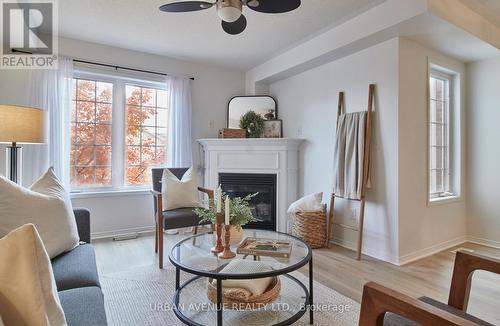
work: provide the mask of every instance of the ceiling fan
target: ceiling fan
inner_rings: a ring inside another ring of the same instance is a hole
[[[215,6],[219,17],[222,21],[221,24],[224,31],[229,34],[236,35],[244,31],[247,25],[247,21],[245,17],[242,13],[243,6],[247,6],[248,8],[261,13],[285,13],[297,9],[301,4],[301,0],[215,0],[215,2],[201,1],[182,1],[170,3],[162,5],[159,9],[165,12],[188,12],[208,9]]]

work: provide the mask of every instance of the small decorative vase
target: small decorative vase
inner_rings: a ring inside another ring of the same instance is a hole
[[[243,230],[241,227],[237,226],[231,225],[230,234],[230,244],[233,245],[240,243],[243,239]],[[222,238],[224,238],[225,234],[225,229],[224,227],[222,231],[223,233]]]

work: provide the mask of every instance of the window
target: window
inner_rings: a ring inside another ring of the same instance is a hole
[[[94,187],[108,187],[112,185],[112,167],[111,163],[112,149],[112,108],[113,88],[112,84],[94,80],[74,79],[73,96],[73,108],[71,116],[71,154],[70,158],[71,170],[71,183],[72,187],[77,188],[93,186]]]
[[[165,163],[165,157],[167,136],[166,132],[167,128],[168,115],[167,110],[167,96],[166,91],[152,88],[141,87],[130,85],[126,85],[126,152],[125,185],[133,185],[151,183],[150,165],[161,165]]]
[[[71,115],[71,150],[70,155],[72,191],[83,191],[96,189],[117,190],[148,185],[151,181],[151,166],[164,166],[166,159],[168,108],[168,95],[162,83],[82,72],[76,72],[73,84],[73,107]]]
[[[456,109],[454,105],[454,88],[454,82],[455,76],[441,70],[431,69],[429,80],[429,158],[429,200],[434,201],[459,196],[460,154],[460,135],[459,128],[460,124],[459,115],[460,110]]]

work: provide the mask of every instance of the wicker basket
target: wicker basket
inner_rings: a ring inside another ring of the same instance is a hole
[[[273,277],[271,283],[265,292],[260,295],[250,297],[248,301],[241,301],[230,298],[225,297],[223,293],[222,300],[225,309],[244,310],[249,310],[260,309],[273,302],[277,299],[280,294],[281,288],[281,282],[279,277]],[[208,278],[208,282],[207,291],[207,295],[209,299],[212,303],[216,304],[217,293],[216,288],[212,283],[213,279]]]
[[[246,130],[244,129],[236,129],[224,128],[219,130],[219,138],[246,138]]]
[[[323,248],[326,243],[327,219],[326,214],[326,204],[322,211],[306,212],[300,212],[295,214],[295,217],[292,230],[292,234],[296,236],[304,241],[310,245],[312,249]]]

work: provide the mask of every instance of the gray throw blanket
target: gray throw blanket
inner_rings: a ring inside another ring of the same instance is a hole
[[[367,120],[367,111],[350,113],[340,115],[337,122],[337,128],[334,155],[334,170],[333,191],[336,196],[351,199],[361,199],[361,193],[362,187],[365,138],[365,128]]]

